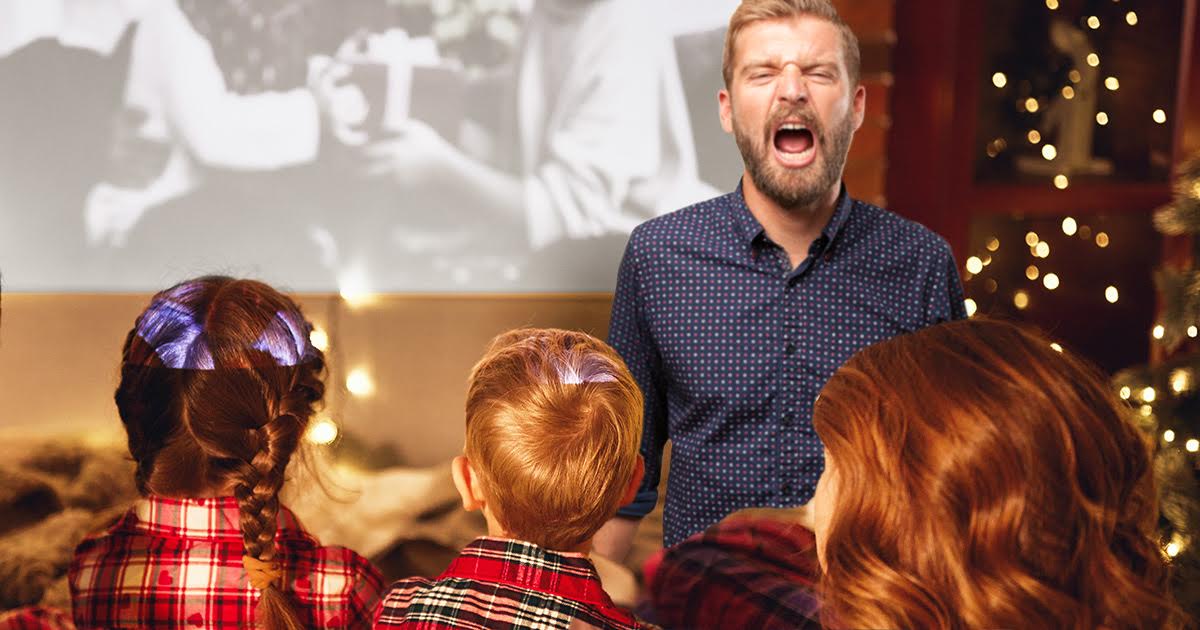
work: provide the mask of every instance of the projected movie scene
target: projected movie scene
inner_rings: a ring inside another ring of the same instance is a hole
[[[214,269],[261,276],[294,290],[403,291],[609,291],[630,229],[645,220],[732,188],[741,169],[733,142],[721,133],[715,114],[723,23],[736,2],[664,2],[549,0],[379,0],[348,3],[310,0],[12,0],[0,8],[0,207],[0,261],[12,290],[147,290],[170,280]]]

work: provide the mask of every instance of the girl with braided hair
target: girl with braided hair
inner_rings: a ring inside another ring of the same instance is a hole
[[[286,469],[324,393],[322,353],[309,342],[311,326],[293,301],[263,283],[222,277],[203,277],[181,283],[156,295],[126,338],[115,399],[136,468],[136,483],[143,498],[111,528],[84,540],[77,549],[69,574],[75,621],[81,627],[156,627],[173,626],[298,628],[365,627],[383,588],[382,576],[366,559],[342,547],[322,547],[278,500]]]

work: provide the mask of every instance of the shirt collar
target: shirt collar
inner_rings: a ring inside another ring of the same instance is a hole
[[[554,595],[579,602],[613,609],[614,604],[604,590],[593,564],[584,554],[550,551],[532,543],[511,539],[480,537],[465,547],[441,577],[469,579],[504,584]]]
[[[732,201],[731,208],[738,233],[745,238],[747,245],[754,246],[760,239],[765,238],[765,231],[760,222],[754,217],[745,200],[742,181],[739,181],[737,188],[732,194]],[[833,214],[822,231],[822,236],[826,247],[833,242],[851,214],[853,201],[849,196],[843,182],[840,189]]]
[[[137,530],[152,535],[214,541],[221,540],[242,540],[237,499],[233,497],[195,498],[172,498],[157,496],[149,496],[138,500],[118,527]],[[279,535],[307,536],[293,513],[281,504],[277,518]]]

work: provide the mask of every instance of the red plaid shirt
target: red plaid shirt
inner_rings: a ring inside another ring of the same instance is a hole
[[[376,619],[375,628],[402,627],[420,630],[467,629],[478,630],[509,628],[542,630],[588,627],[619,629],[634,629],[644,627],[628,612],[616,606],[605,592],[591,561],[584,554],[552,552],[522,541],[483,537],[470,543],[435,582],[421,577],[397,581],[385,598]]]
[[[253,626],[253,609],[261,593],[249,584],[242,564],[243,546],[236,500],[230,497],[209,499],[173,499],[153,497],[141,500],[113,526],[102,533],[86,538],[77,548],[68,574],[75,621],[80,628],[163,626],[225,628]],[[278,517],[277,556],[284,569],[286,587],[305,627],[365,627],[384,587],[382,577],[369,561],[342,547],[325,547],[303,530],[291,511],[281,506]]]
[[[646,617],[668,628],[723,628],[788,629],[819,628],[819,604],[814,591],[819,574],[813,532],[799,525],[753,516],[725,520],[652,557],[643,567],[649,604]]]

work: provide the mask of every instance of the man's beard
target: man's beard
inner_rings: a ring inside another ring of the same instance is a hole
[[[848,112],[832,129],[832,134],[827,134],[822,124],[808,112],[794,111],[778,112],[769,119],[762,143],[753,142],[748,133],[738,125],[735,115],[733,127],[735,140],[740,151],[747,171],[759,191],[784,209],[801,209],[808,208],[821,201],[829,194],[829,190],[839,183],[854,130],[852,112]],[[818,154],[809,166],[796,170],[786,169],[774,161],[773,131],[779,122],[786,119],[799,120],[812,132]]]

